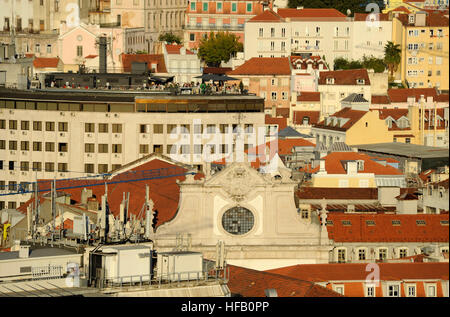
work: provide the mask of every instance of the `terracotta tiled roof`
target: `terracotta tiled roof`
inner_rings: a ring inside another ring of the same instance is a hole
[[[431,242],[449,242],[449,227],[441,224],[441,220],[449,220],[449,214],[363,214],[359,214],[329,213],[327,220],[332,221],[333,225],[327,225],[328,237],[338,243],[345,242],[420,242],[424,243]],[[375,225],[370,226],[365,223],[368,220],[374,221]],[[418,225],[416,221],[424,220],[426,225]],[[351,222],[351,225],[343,225],[344,220]],[[400,221],[400,225],[394,225],[392,221]]]
[[[278,117],[289,118],[290,110],[289,108],[276,108],[276,116]]]
[[[253,57],[240,66],[234,70],[228,73],[228,75],[287,75],[291,75],[291,71],[289,59],[288,57],[277,57],[273,58],[261,57]]]
[[[276,289],[278,297],[340,297],[341,295],[324,287],[317,285],[307,281],[262,271],[260,271],[232,265],[227,265],[230,271],[229,280],[227,284],[232,294],[239,295],[245,297],[265,297],[265,289]]]
[[[436,96],[435,100],[438,102],[449,103],[449,95],[448,93],[446,94],[440,94]]]
[[[364,166],[363,170],[357,172],[360,173],[373,173],[376,175],[403,175],[401,171],[389,165],[385,166],[377,162],[371,157],[365,154],[356,152],[333,152],[322,158],[325,162],[325,168],[328,174],[347,174],[346,170],[344,169],[344,165],[345,161],[349,161],[364,160]],[[319,172],[319,166],[312,170],[313,173]]]
[[[311,64],[313,69],[319,69],[319,65],[322,64],[323,66],[323,70],[327,69],[325,62],[322,60],[320,56],[311,56],[307,58],[303,58],[302,56],[289,56],[291,63],[293,69],[301,69],[305,70],[307,69],[309,64]],[[308,74],[296,74],[299,75],[310,75]],[[297,66],[300,65],[300,68]]]
[[[320,102],[320,92],[299,92],[297,96],[297,101],[309,101]]]
[[[366,21],[367,17],[371,14],[369,13],[355,13],[354,16],[354,21]],[[389,21],[389,14],[385,13],[387,14],[380,13],[379,15],[378,13],[378,21]]]
[[[302,187],[296,191],[296,194],[299,199],[306,200],[326,199],[333,200],[378,200],[378,188],[334,188],[312,187]]]
[[[297,278],[303,280],[318,282],[337,281],[365,281],[367,277],[368,271],[366,271],[367,263],[343,263],[338,264],[309,264],[297,265],[265,271],[271,273],[283,275],[293,278]],[[448,263],[441,263],[427,262],[425,263],[378,263],[380,276],[380,281],[420,280],[435,279],[448,280],[449,274],[449,268]]]
[[[166,49],[168,54],[180,54],[180,50],[183,46],[184,45],[166,44]],[[191,51],[187,49],[186,50],[186,55],[193,55],[195,54]]]
[[[429,11],[427,13],[426,22],[426,26],[431,27],[448,27],[449,25],[449,18],[439,12]],[[409,20],[408,16],[404,14],[397,16],[398,21],[399,19],[403,25],[404,26],[409,27],[407,26],[415,27],[414,23],[410,23]]]
[[[293,114],[293,120],[294,124],[302,124],[303,122],[303,118],[308,117],[309,119],[309,123],[313,125],[317,124],[319,122],[320,116],[320,111],[294,111]]]
[[[122,54],[122,64],[124,72],[131,72],[131,66],[132,62],[147,62],[148,70],[151,70],[151,64],[157,64],[157,73],[167,73],[166,66],[164,60],[164,54]]]
[[[316,125],[318,128],[322,128],[341,131],[345,131],[349,129],[364,116],[367,112],[367,111],[354,110],[348,107],[346,107],[333,114],[331,117],[333,117],[345,119],[349,119],[342,127],[338,126],[340,125],[332,126],[331,123],[327,125],[325,123],[325,119],[320,122]]]
[[[287,118],[278,118],[272,117],[269,115],[265,115],[265,124],[268,125],[274,125],[278,124],[278,130],[277,132],[281,131],[287,127]]]
[[[185,176],[172,177],[124,183],[117,183],[108,186],[108,202],[112,213],[117,216],[120,209],[119,207],[122,200],[122,193],[130,193],[129,211],[133,214],[138,215],[144,203],[145,197],[145,185],[149,185],[150,191],[150,197],[153,201],[158,212],[158,226],[172,219],[175,215],[178,207],[179,199],[179,186],[176,182],[176,180],[184,181]],[[156,157],[153,159],[121,173],[113,177],[112,181],[129,179],[129,175],[136,175],[141,172],[148,178],[156,174],[156,169],[173,168],[175,173],[170,174],[181,174],[188,171],[184,168]],[[80,186],[80,188],[74,188],[64,189],[64,192],[71,194],[71,200],[77,202],[81,202],[81,193],[84,185],[98,183],[102,183],[102,181],[94,180],[73,180],[69,181],[57,181],[57,188]],[[89,187],[100,205],[101,203],[101,197],[105,192],[104,184]],[[197,180],[202,177],[200,173],[194,176]],[[154,170],[150,172],[144,172],[142,171]]]
[[[381,109],[377,112],[379,112],[379,118],[383,120],[384,120],[389,117],[391,117],[395,120],[397,120],[402,117],[407,117],[408,115],[408,109]]]
[[[33,60],[33,66],[36,68],[57,68],[60,61],[60,60],[58,57],[54,58],[48,58],[38,57]]]
[[[433,97],[433,101],[437,96],[436,88],[399,88],[396,89],[389,89],[388,92],[389,97],[392,103],[406,103],[408,98],[411,97],[415,97],[416,102],[420,100],[421,95],[424,95],[425,100],[429,97]]]
[[[34,57],[34,53],[26,53],[25,56],[26,58],[30,58]]]
[[[203,69],[203,73],[206,74],[226,74],[231,71],[232,71],[232,68],[228,67],[204,67]]]
[[[295,146],[304,147],[315,147],[315,145],[309,141],[302,138],[293,138],[291,139],[277,139],[278,151],[278,155],[287,155],[292,154],[293,149]],[[266,144],[262,144],[256,147],[248,149],[247,153],[250,154],[264,156],[266,148],[270,147],[272,142],[267,142]]]
[[[266,10],[262,13],[254,17],[247,21],[248,22],[281,22],[285,20],[281,17],[281,16],[270,9],[269,9],[267,10]]]
[[[373,104],[390,104],[391,102],[389,98],[389,96],[385,95],[372,95],[371,102]]]
[[[358,79],[364,79],[364,84],[362,85],[370,86],[370,80],[366,69],[353,69],[349,70],[345,70],[331,71],[321,72],[319,78],[318,85],[327,85],[327,78],[334,78],[334,85],[358,85],[357,82]]]
[[[281,17],[286,18],[344,18],[347,16],[335,9],[329,8],[306,8],[302,9],[286,8],[279,8],[278,13]]]

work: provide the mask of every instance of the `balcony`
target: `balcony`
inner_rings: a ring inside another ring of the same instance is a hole
[[[226,24],[222,25],[212,24],[201,24],[191,25],[187,24],[189,25],[184,26],[184,29],[189,30],[205,30],[230,31],[243,31],[244,29],[244,25],[242,24],[234,25]]]

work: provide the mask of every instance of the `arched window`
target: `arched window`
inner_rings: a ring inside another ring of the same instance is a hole
[[[247,233],[253,228],[254,224],[254,218],[253,213],[249,210],[243,207],[238,206],[230,209],[225,212],[222,217],[222,225],[225,230],[229,233],[235,235],[242,235]]]

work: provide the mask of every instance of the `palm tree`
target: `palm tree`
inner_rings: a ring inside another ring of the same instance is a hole
[[[392,78],[394,73],[396,71],[397,71],[399,65],[401,61],[401,51],[400,46],[401,45],[397,44],[392,43],[394,42],[388,41],[384,49],[385,55],[384,60],[386,64],[387,65],[391,75]]]

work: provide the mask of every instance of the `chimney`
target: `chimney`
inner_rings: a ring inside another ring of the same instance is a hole
[[[99,38],[99,73],[107,73],[107,38],[104,36],[103,36]]]
[[[320,168],[319,169],[319,173],[326,173],[325,164],[325,160],[321,160],[323,159],[319,160],[319,164]]]
[[[96,198],[92,197],[89,197],[87,200],[87,209],[89,210],[98,211],[99,204]]]
[[[29,254],[30,252],[29,248],[31,247],[25,245],[21,245],[19,251],[19,258],[29,258]]]
[[[88,201],[88,199],[92,197],[92,189],[83,188],[81,195],[81,204],[87,205]]]

